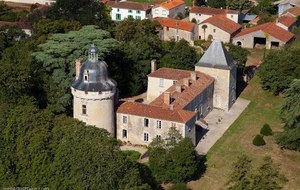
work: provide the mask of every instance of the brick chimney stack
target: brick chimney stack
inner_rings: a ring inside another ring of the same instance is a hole
[[[82,65],[82,63],[83,63],[81,59],[76,59],[75,62],[75,67],[76,77],[76,81],[79,77],[80,73],[80,69]]]
[[[151,73],[155,71],[157,68],[157,63],[156,59],[152,59],[154,60],[151,60]]]
[[[165,104],[169,106],[171,102],[170,92],[164,92],[164,104]]]

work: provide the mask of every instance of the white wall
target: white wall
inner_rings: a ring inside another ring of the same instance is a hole
[[[132,19],[137,19],[137,16],[141,16],[141,20],[148,18],[146,16],[146,11],[142,10],[141,9],[139,14],[138,11],[139,10],[131,10],[131,13],[129,13],[129,9],[125,9],[117,8],[113,7],[111,11],[111,16],[112,20],[117,21],[116,14],[120,14],[121,15],[121,19],[119,20],[123,20],[129,17],[127,16],[130,15],[134,18]]]
[[[226,17],[231,20],[237,23],[239,23],[239,14],[226,14]]]
[[[37,3],[42,4],[46,4],[46,3],[50,4],[55,2],[55,0],[2,0],[5,2],[11,2],[18,3],[33,4]]]
[[[228,33],[215,26],[210,24],[211,23],[202,23],[204,24],[200,24],[198,30],[199,36],[201,36],[201,39],[204,39],[204,36],[206,41],[207,40],[209,35],[212,35],[213,39],[221,40],[221,41],[225,43],[229,43],[230,41],[231,35]],[[204,29],[201,27],[204,25],[208,26],[207,27],[205,31],[205,36],[204,35]]]
[[[161,78],[152,77],[148,77],[148,82],[147,97],[147,101],[150,102],[157,98],[157,97],[165,91],[175,83],[173,82],[177,80],[166,79],[163,79],[163,86],[160,86],[160,80]]]
[[[158,7],[152,8],[152,16],[153,18],[160,17],[168,18],[169,14],[169,10],[163,8],[159,6]]]

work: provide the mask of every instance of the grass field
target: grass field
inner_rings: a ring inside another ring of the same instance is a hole
[[[274,132],[282,131],[283,127],[278,116],[278,111],[282,101],[282,97],[276,97],[262,90],[259,83],[259,79],[256,75],[241,95],[242,97],[251,101],[249,105],[241,115],[212,148],[207,155],[207,168],[205,173],[199,180],[195,181],[189,182],[189,187],[195,190],[201,189],[202,190],[207,189],[211,190],[226,189],[226,183],[231,172],[233,162],[236,161],[238,155],[245,153],[253,159],[253,163],[256,167],[261,162],[263,157],[267,155],[272,157],[275,163],[279,165],[281,171],[289,180],[283,188],[287,190],[299,190],[300,186],[300,153],[287,150],[281,150],[274,141],[274,137],[265,137],[266,145],[261,147],[257,147],[252,144],[252,140],[256,134],[258,134],[264,123],[268,123]]]

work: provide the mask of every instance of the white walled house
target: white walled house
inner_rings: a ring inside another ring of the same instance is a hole
[[[300,0],[280,0],[275,2],[272,4],[277,5],[278,9],[278,13],[279,17],[281,15],[287,10],[294,7],[300,7]]]
[[[168,41],[171,40],[179,41],[179,40],[183,39],[187,41],[192,45],[194,44],[194,40],[198,40],[198,25],[195,24],[188,21],[185,21],[167,18],[156,18],[156,20],[160,23],[163,28],[159,32],[160,39]]]
[[[219,40],[225,43],[229,43],[234,36],[241,31],[241,25],[240,25],[229,19],[226,16],[222,15],[215,15],[205,20],[199,24],[198,32],[199,34],[199,39],[203,39],[207,40],[210,38],[215,40]]]
[[[115,1],[111,1],[106,4],[112,8],[112,9],[110,14],[113,21],[120,21],[129,18],[137,19],[140,20],[147,19],[147,18],[151,11],[151,9],[149,5],[141,3],[126,1],[120,1],[122,2]]]
[[[185,13],[185,9],[186,5],[184,1],[182,0],[170,0],[163,2],[153,7],[151,13],[152,11],[152,18],[160,17],[169,18],[176,18],[179,13],[180,15],[180,13],[184,15]]]
[[[276,25],[282,28],[291,32],[296,26],[297,19],[291,16],[282,16],[278,18],[276,22]]]
[[[241,14],[240,12],[235,10],[221,9],[205,7],[194,6],[190,11],[189,18],[189,19],[191,22],[194,18],[198,24],[211,17],[217,15],[223,15],[225,16],[236,23],[240,23],[241,21]]]

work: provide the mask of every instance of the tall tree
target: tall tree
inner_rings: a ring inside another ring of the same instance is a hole
[[[36,61],[43,65],[46,74],[44,79],[45,89],[48,95],[48,104],[53,107],[53,111],[58,113],[66,111],[66,108],[71,105],[71,96],[69,88],[72,80],[74,79],[75,69],[75,60],[81,57],[84,61],[87,57],[87,51],[91,44],[95,43],[100,51],[99,53],[99,57],[102,61],[117,45],[116,40],[112,39],[109,33],[96,27],[96,26],[83,26],[79,31],[71,31],[65,34],[54,34],[43,44],[39,45],[40,51],[34,52],[33,55]],[[50,79],[50,83],[46,81]]]
[[[226,0],[207,0],[206,4],[210,7],[217,8],[226,8]]]
[[[252,7],[252,3],[248,0],[227,0],[227,6],[229,9],[236,10],[243,10],[250,9]]]

